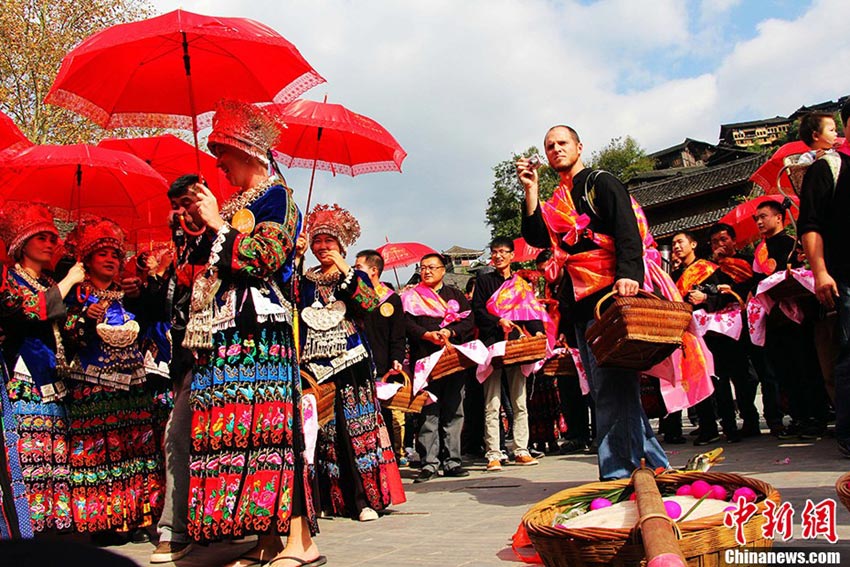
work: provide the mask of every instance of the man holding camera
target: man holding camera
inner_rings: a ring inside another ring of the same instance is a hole
[[[672,251],[674,256],[680,260],[679,267],[671,274],[684,300],[692,304],[695,310],[702,309],[710,313],[718,311],[732,300],[732,295],[721,295],[720,291],[723,287],[730,288],[733,283],[717,265],[707,260],[696,258],[697,241],[693,234],[681,231],[672,238]],[[699,422],[699,432],[694,442],[697,446],[707,445],[718,441],[717,414],[719,413],[727,442],[736,443],[742,439],[737,427],[735,407],[730,384],[731,377],[724,364],[722,342],[731,338],[710,332],[703,338],[714,356],[716,376],[712,378],[715,388],[714,394],[696,405]],[[681,438],[681,412],[665,417],[665,426],[671,429],[665,435],[677,435]]]
[[[600,298],[612,288],[622,296],[635,296],[644,281],[643,241],[629,194],[621,182],[607,172],[593,172],[584,166],[581,159],[582,145],[575,129],[559,124],[549,129],[543,142],[549,165],[560,175],[560,184],[550,201],[540,204],[537,167],[527,158],[516,161],[517,174],[525,192],[525,203],[522,222],[522,235],[530,245],[542,248],[553,247],[558,261],[565,273],[560,299],[563,309],[569,311],[574,339],[580,351],[596,406],[599,469],[601,480],[627,478],[644,457],[648,467],[668,467],[668,461],[652,430],[641,404],[637,371],[620,368],[600,368],[585,338],[585,333],[593,322],[593,309]]]

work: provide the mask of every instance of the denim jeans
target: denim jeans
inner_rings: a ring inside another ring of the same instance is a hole
[[[839,346],[839,353],[834,372],[836,420],[835,435],[838,440],[844,443],[850,443],[850,281],[837,281],[839,296],[837,305],[838,315],[838,331],[837,335]]]
[[[165,542],[184,543],[189,541],[187,531],[189,480],[189,460],[191,444],[191,429],[192,413],[189,402],[191,390],[192,375],[190,368],[182,379],[173,381],[173,408],[165,429],[164,449],[165,455],[165,481],[164,508],[157,525],[160,541]]]
[[[585,332],[594,321],[576,322],[577,342],[595,404],[596,413],[599,475],[601,480],[628,478],[633,470],[640,467],[641,458],[645,458],[647,467],[653,468],[670,466],[668,460],[651,427],[641,404],[639,379],[636,371],[620,368],[600,368],[585,338]]]

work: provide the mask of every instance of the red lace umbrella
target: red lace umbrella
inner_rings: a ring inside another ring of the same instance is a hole
[[[524,262],[536,259],[537,255],[543,250],[532,246],[526,242],[524,238],[521,237],[514,240],[514,262]]]
[[[127,152],[139,157],[164,177],[169,185],[179,177],[188,173],[196,173],[196,161],[195,148],[190,144],[171,134],[140,138],[109,138],[101,141],[98,146],[104,148]],[[226,200],[237,188],[230,185],[223,173],[216,166],[216,158],[205,152],[200,152],[201,172],[207,186],[215,195],[220,203]]]
[[[727,224],[733,227],[736,233],[736,244],[741,247],[753,242],[759,238],[759,232],[754,217],[759,206],[765,201],[772,200],[781,204],[787,198],[780,195],[766,195],[742,203],[721,218],[718,222]],[[786,197],[797,207],[788,209],[786,216],[786,225],[791,223],[794,218],[799,214],[799,200],[796,196]]]
[[[159,220],[153,216],[158,207],[168,203],[166,180],[149,165],[134,155],[85,144],[70,145],[36,145],[0,163],[0,201],[30,201],[35,197],[51,205],[74,212],[76,217],[92,214],[107,217],[119,223],[127,232],[144,225],[153,225]]]
[[[376,121],[351,111],[341,105],[307,100],[297,100],[285,105],[271,105],[265,108],[280,117],[287,125],[280,142],[274,149],[276,159],[288,167],[313,168],[307,202],[308,212],[316,169],[354,176],[366,173],[389,171],[401,172],[401,164],[407,154],[390,133]]]
[[[387,238],[387,243],[375,250],[382,256],[384,263],[384,269],[392,268],[394,270],[397,284],[400,286],[397,273],[396,268],[408,266],[418,262],[425,254],[437,254],[435,250],[423,244],[415,242],[408,242],[390,243]]]
[[[0,158],[7,158],[33,145],[23,134],[13,120],[0,111]]]
[[[146,126],[192,128],[197,148],[198,115],[212,111],[217,100],[228,98],[251,102],[288,102],[324,80],[307,62],[292,44],[269,27],[249,19],[206,16],[180,10],[149,19],[110,27],[89,37],[65,56],[56,79],[46,97],[46,102],[68,108],[89,118],[103,127]]]
[[[785,159],[794,156],[799,156],[811,150],[803,141],[798,140],[783,145],[761,166],[751,175],[750,180],[763,188],[766,194],[780,194],[779,188],[795,191],[787,170]],[[844,138],[838,138],[836,144],[840,145],[844,142]]]

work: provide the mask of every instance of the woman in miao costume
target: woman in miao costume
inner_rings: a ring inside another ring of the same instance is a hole
[[[123,231],[112,220],[93,219],[79,223],[65,241],[84,265],[86,278],[65,297],[68,313],[63,330],[68,366],[68,397],[71,503],[76,531],[96,534],[95,541],[109,543],[113,532],[143,534],[142,528],[151,525],[162,509],[164,477],[161,444],[152,410],[153,400],[145,385],[144,362],[137,343],[139,327],[132,314],[124,310],[122,289],[114,280],[120,275],[125,253]]]
[[[222,101],[217,108],[208,144],[230,183],[242,189],[220,207],[206,186],[196,186],[199,213],[206,224],[206,237],[211,244],[207,267],[195,281],[184,345],[197,353],[190,404],[193,411],[189,496],[189,534],[200,542],[259,534],[257,545],[228,565],[237,567],[270,563],[275,567],[318,566],[326,562],[312,538],[318,531],[316,507],[305,457],[301,402],[301,385],[292,324],[293,309],[282,290],[291,283],[293,249],[300,225],[300,215],[290,190],[278,176],[269,177],[270,150],[280,135],[280,126],[261,108],[235,101]],[[284,548],[281,535],[289,535]]]
[[[0,234],[7,245],[8,256],[15,262],[8,272],[6,285],[20,298],[20,308],[2,319],[4,332],[3,353],[9,374],[4,378],[7,399],[3,400],[4,425],[8,433],[5,438],[11,468],[20,466],[29,506],[29,519],[35,535],[49,530],[67,531],[72,528],[71,496],[68,463],[69,449],[67,436],[68,420],[64,399],[66,392],[65,384],[57,372],[57,366],[64,366],[64,353],[59,333],[65,321],[66,311],[64,300],[73,286],[84,279],[82,264],[75,264],[64,279],[57,284],[46,273],[51,267],[59,236],[51,211],[46,205],[34,203],[7,204],[0,214]]]
[[[337,206],[317,205],[309,215],[307,222],[311,250],[320,263],[301,277],[299,301],[301,320],[301,364],[318,382],[332,380],[335,384],[334,418],[320,429],[317,462],[323,509],[335,515],[348,515],[363,521],[372,520],[391,503],[399,504],[405,500],[397,464],[376,395],[374,366],[365,338],[365,332],[357,323],[364,313],[378,307],[379,299],[366,274],[350,267],[345,260],[345,252],[360,236],[360,225],[348,211]]]

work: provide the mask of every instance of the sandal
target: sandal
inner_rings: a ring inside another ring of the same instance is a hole
[[[327,557],[320,555],[312,560],[307,560],[293,556],[281,556],[275,558],[266,565],[266,567],[272,567],[277,562],[287,560],[295,561],[299,567],[319,567],[327,563]]]

